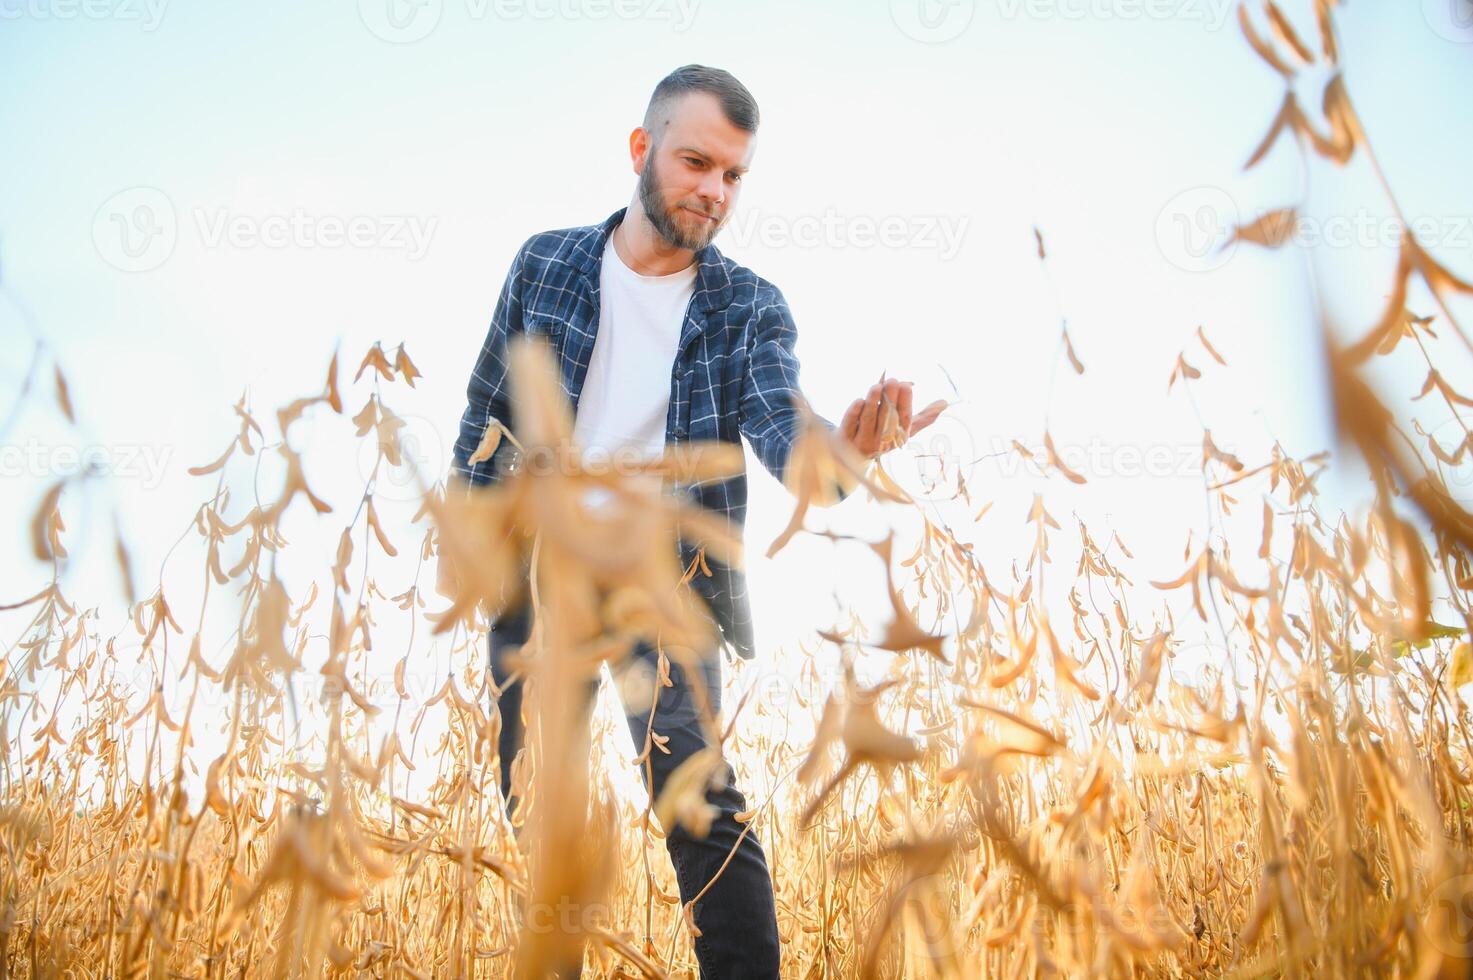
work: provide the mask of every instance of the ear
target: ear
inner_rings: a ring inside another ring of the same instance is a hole
[[[629,136],[629,146],[633,172],[638,175],[642,173],[651,145],[649,132],[642,127],[636,127]]]

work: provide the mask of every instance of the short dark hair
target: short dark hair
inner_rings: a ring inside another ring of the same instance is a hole
[[[728,71],[696,64],[690,64],[677,68],[660,81],[651,96],[644,118],[644,126],[657,142],[661,133],[656,131],[657,124],[662,131],[667,121],[664,117],[673,102],[687,94],[699,91],[711,93],[716,96],[728,121],[737,128],[748,133],[756,133],[760,121],[757,103],[747,88]]]

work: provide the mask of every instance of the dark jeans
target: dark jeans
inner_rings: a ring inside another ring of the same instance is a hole
[[[693,939],[702,977],[750,980],[779,976],[779,943],[771,878],[760,842],[752,829],[737,843],[744,827],[733,818],[749,805],[735,786],[729,764],[725,790],[707,792],[707,799],[719,810],[706,838],[695,839],[681,825],[667,829],[666,845],[676,872],[681,900],[686,904],[715,877],[735,845],[737,851],[719,878],[694,906],[694,920],[702,935]],[[669,775],[685,760],[707,745],[697,702],[678,663],[671,660],[669,670],[674,687],[659,688],[652,731],[668,738],[668,755],[654,747],[640,769],[652,797],[657,800]],[[499,705],[502,725],[499,744],[503,796],[510,793],[511,765],[522,743],[522,682],[504,686],[510,674],[503,657],[527,640],[531,612],[524,606],[502,615],[490,630],[490,666],[497,686],[504,688]],[[719,654],[713,652],[702,661],[702,672],[713,711],[720,711],[721,677]],[[636,750],[644,746],[651,713],[648,709],[626,714]],[[656,650],[641,640],[630,656],[646,661],[653,675],[657,660]],[[591,710],[596,681],[591,687],[587,707]]]

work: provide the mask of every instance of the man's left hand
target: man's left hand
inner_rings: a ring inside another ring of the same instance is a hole
[[[871,386],[865,397],[854,401],[844,415],[839,431],[863,458],[870,459],[899,446],[935,421],[946,407],[944,402],[934,403],[912,418],[912,383],[889,379]]]

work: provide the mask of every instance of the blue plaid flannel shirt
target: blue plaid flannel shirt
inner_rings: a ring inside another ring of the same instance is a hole
[[[697,253],[698,274],[673,361],[666,442],[718,440],[738,444],[744,435],[760,461],[780,483],[799,428],[799,362],[795,356],[796,328],[783,294],[773,285],[708,245]],[[504,439],[490,458],[467,465],[493,416],[517,431],[510,411],[506,358],[508,337],[520,334],[543,334],[559,355],[562,389],[576,410],[594,346],[600,308],[600,273],[603,250],[626,209],[620,209],[599,225],[549,231],[533,236],[518,251],[496,305],[490,329],[469,381],[467,405],[453,451],[453,471],[473,485],[490,485],[514,463],[516,449]],[[724,641],[744,660],[756,655],[752,617],[744,572],[708,557],[709,578],[698,569],[690,585],[707,601]],[[747,500],[746,472],[730,478],[682,488],[696,502],[727,517],[738,536],[743,532]],[[682,567],[688,568],[698,549],[684,539],[678,542]]]

